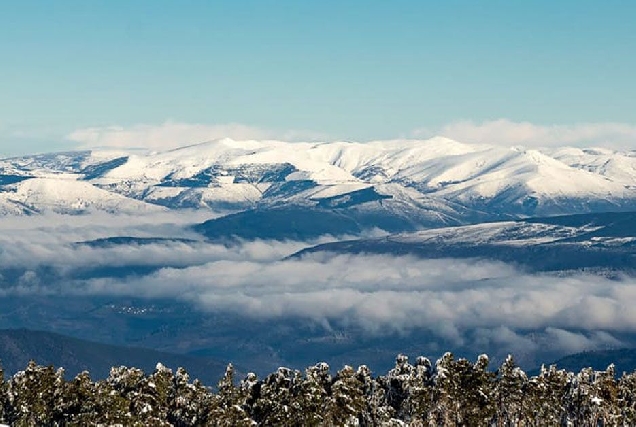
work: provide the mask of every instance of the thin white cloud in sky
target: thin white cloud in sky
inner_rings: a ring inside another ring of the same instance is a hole
[[[517,122],[503,118],[495,120],[480,122],[468,121],[459,121],[448,124],[437,130],[425,129],[420,129],[413,132],[413,136],[420,137],[439,135],[467,143],[474,143],[510,146],[520,145],[531,147],[577,146],[602,147],[620,149],[636,149],[636,125],[624,123],[601,122],[595,123],[581,123],[569,125],[541,125],[528,122]]]
[[[237,123],[219,124],[202,124],[167,121],[159,125],[145,124],[139,124],[127,127],[119,126],[93,127],[78,129],[67,135],[66,139],[78,143],[81,148],[97,148],[101,147],[118,148],[143,148],[153,150],[167,150],[190,144],[225,138],[229,138],[237,140],[265,140],[270,139],[293,140],[311,140],[324,139],[326,135],[308,131],[298,131],[294,130],[276,131]]]
[[[548,147],[575,146],[602,147],[617,149],[636,149],[636,124],[604,122],[592,123],[581,123],[569,125],[543,125],[526,122],[517,122],[503,118],[495,120],[478,122],[468,120],[449,123],[438,128],[422,128],[414,130],[410,135],[415,138],[427,138],[439,135],[466,143],[490,144],[507,146]],[[287,141],[326,141],[331,139],[328,135],[317,132],[297,130],[278,131],[236,123],[220,124],[204,124],[167,121],[160,124],[141,124],[126,126],[89,127],[76,130],[65,136],[67,140],[78,144],[78,148],[140,148],[152,150],[167,150],[190,144],[224,138],[230,138],[236,140],[264,140],[273,139]]]

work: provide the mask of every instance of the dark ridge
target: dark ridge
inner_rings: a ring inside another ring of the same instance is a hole
[[[636,212],[602,212],[600,213],[594,213],[570,215],[541,218],[536,218],[525,220],[525,222],[534,223],[539,223],[575,227],[589,226],[594,227],[599,227],[601,228],[584,235],[587,237],[611,237],[636,236]]]
[[[297,207],[287,207],[285,208],[259,209],[248,210],[207,221],[194,227],[194,230],[203,235],[210,240],[220,240],[224,241],[238,238],[250,240],[259,239],[284,240],[284,239],[305,240],[327,235],[340,236],[350,234],[357,234],[363,231],[361,226],[353,219],[340,212],[332,210]]]
[[[33,178],[32,176],[16,175],[8,175],[0,174],[0,186],[3,186],[17,183]]]
[[[110,237],[78,242],[74,243],[77,245],[87,246],[97,248],[101,248],[112,247],[120,245],[136,245],[140,246],[153,244],[172,243],[196,243],[197,241],[192,239],[180,238],[150,237],[119,236],[118,236]]]
[[[220,177],[233,176],[233,183],[278,183],[285,182],[286,177],[297,170],[294,166],[288,163],[282,163],[280,164],[265,165],[255,164],[248,164],[231,167],[219,165],[214,165],[201,171],[193,176],[184,178],[177,178],[172,174],[166,177],[159,185],[167,187],[203,188],[213,185],[218,185]]]
[[[118,167],[123,165],[128,162],[129,157],[125,156],[101,163],[87,166],[79,172],[84,175],[84,180],[90,180],[102,177],[103,176],[110,171]]]
[[[135,366],[150,374],[159,362],[173,369],[184,367],[193,378],[197,378],[209,384],[214,384],[222,377],[227,363],[215,359],[162,352],[145,348],[109,345],[83,340],[49,332],[20,329],[0,329],[0,363],[6,374],[11,375],[25,367],[30,360],[34,360],[43,365],[63,366],[68,378],[86,370],[96,379],[106,378],[112,366]]]
[[[619,376],[624,372],[630,373],[636,371],[636,349],[632,348],[623,348],[625,349],[604,350],[588,351],[566,356],[554,362],[559,368],[574,372],[579,372],[582,368],[590,367],[595,370],[605,370],[610,364],[614,364],[616,368],[616,372]]]
[[[396,256],[409,255],[430,259],[451,258],[484,258],[509,263],[533,272],[574,271],[583,271],[599,274],[611,274],[617,272],[632,274],[636,273],[636,244],[630,240],[622,242],[605,243],[604,238],[636,237],[636,212],[616,213],[572,215],[558,217],[538,218],[519,222],[554,224],[566,227],[580,227],[588,225],[599,228],[588,232],[582,232],[573,237],[565,237],[556,241],[541,243],[531,243],[524,245],[509,245],[498,241],[488,242],[467,241],[446,243],[443,239],[405,242],[391,237],[385,238],[363,239],[328,243],[305,249],[289,257],[296,258],[313,253],[324,252],[358,254],[383,254]],[[544,237],[540,233],[533,237]]]
[[[374,187],[370,187],[368,188],[348,193],[326,198],[318,199],[318,206],[322,208],[346,208],[372,201],[378,201],[392,198],[392,196],[384,195],[377,193]]]

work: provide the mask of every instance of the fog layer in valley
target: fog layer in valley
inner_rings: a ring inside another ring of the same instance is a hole
[[[412,336],[423,354],[448,350],[494,353],[496,358],[510,351],[531,364],[543,357],[554,357],[583,350],[631,345],[636,327],[636,315],[629,304],[636,296],[636,279],[627,276],[616,281],[593,275],[527,275],[506,264],[481,260],[425,260],[409,257],[316,254],[299,259],[285,258],[310,245],[330,240],[328,236],[312,242],[253,241],[227,245],[207,243],[187,227],[203,219],[196,213],[178,213],[145,218],[116,216],[7,218],[0,220],[0,298],[6,302],[16,299],[23,301],[66,300],[125,301],[133,298],[140,306],[169,301],[199,319],[232,319],[238,326],[224,325],[224,340],[242,342],[246,322],[278,330],[301,325],[315,337],[337,337],[350,343],[353,348],[339,348],[346,354],[362,342],[375,347],[385,342],[388,350]],[[161,238],[165,240],[113,242],[95,240],[118,236]],[[149,328],[172,328],[173,316],[155,320]],[[275,349],[276,332],[270,332],[262,345]],[[0,317],[0,327],[17,326],[7,313]],[[299,327],[295,340],[309,339]],[[108,321],[119,325],[114,311]],[[56,316],[52,311],[37,316]],[[180,340],[176,333],[167,339]],[[191,346],[183,351],[202,350]],[[186,327],[198,327],[194,320]]]

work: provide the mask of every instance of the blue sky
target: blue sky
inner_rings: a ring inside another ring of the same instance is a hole
[[[581,128],[594,129],[600,143],[615,137],[628,146],[636,133],[636,54],[636,1],[443,1],[317,1],[263,0],[259,1],[65,0],[54,2],[24,0],[0,3],[0,154],[55,150],[93,144],[118,143],[113,133],[148,130],[159,132],[177,122],[182,130],[196,125],[199,131],[170,132],[176,143],[197,142],[208,125],[212,137],[237,128],[250,130],[247,136],[363,140],[400,137],[419,137],[442,132],[470,139],[473,134],[491,138],[511,131],[513,144],[520,126],[532,126],[538,136],[559,128],[587,135]],[[457,133],[457,123],[466,125]]]

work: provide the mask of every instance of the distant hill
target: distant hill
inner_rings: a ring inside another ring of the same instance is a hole
[[[327,243],[308,248],[294,254],[292,258],[302,257],[312,253],[362,254],[409,255],[425,258],[479,258],[496,260],[521,266],[530,271],[554,271],[581,270],[606,273],[610,271],[634,274],[636,263],[636,212],[611,212],[573,215],[487,223],[466,226],[432,229],[411,233],[396,234],[378,238],[362,239]]]
[[[34,360],[41,365],[51,365],[64,368],[67,379],[73,377],[78,373],[85,370],[90,372],[93,379],[107,378],[111,367],[124,365],[137,367],[151,374],[159,362],[173,369],[184,367],[193,379],[197,378],[206,384],[216,384],[225,371],[226,363],[215,359],[168,353],[142,348],[107,345],[74,338],[54,333],[21,329],[0,329],[0,362],[6,375],[11,375],[20,370],[24,369],[30,360]]]
[[[582,368],[591,367],[595,370],[605,370],[612,362],[615,366],[617,375],[621,376],[623,372],[629,373],[636,370],[636,349],[632,348],[626,349],[590,351],[575,354],[564,357],[553,363],[560,369],[565,369],[568,371],[579,372]]]

